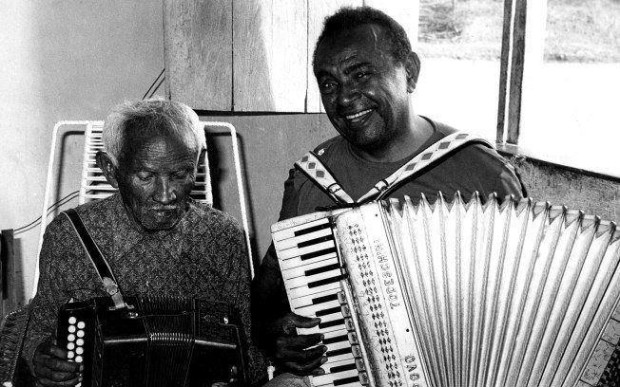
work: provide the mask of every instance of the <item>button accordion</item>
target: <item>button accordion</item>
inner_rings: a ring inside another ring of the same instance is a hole
[[[545,203],[507,198],[501,203],[493,195],[483,204],[476,194],[466,203],[458,193],[450,203],[441,197],[432,205],[423,197],[418,204],[410,200],[369,203],[358,207],[311,214],[279,222],[272,226],[272,234],[291,309],[297,314],[321,318],[320,326],[298,330],[299,334],[322,333],[328,349],[324,375],[311,377],[312,386],[580,386],[611,385],[619,379],[620,295],[620,232],[614,223]]]
[[[82,302],[69,303],[62,307],[58,317],[57,340],[60,346],[68,351],[69,360],[83,364],[82,380],[77,387],[163,386],[211,387],[215,385],[246,386],[246,366],[243,335],[238,314],[230,305],[207,300],[164,297],[124,297],[131,309],[114,309],[112,300],[106,296]]]

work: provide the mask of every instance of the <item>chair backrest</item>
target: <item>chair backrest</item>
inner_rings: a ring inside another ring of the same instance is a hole
[[[100,168],[97,166],[95,157],[98,151],[104,150],[102,135],[103,127],[103,121],[93,121],[85,126],[85,137],[81,184],[78,199],[80,205],[95,200],[105,198],[113,194],[116,190],[106,180]],[[209,205],[213,204],[207,153],[205,152],[199,161],[198,170],[194,187],[190,195],[196,200]]]
[[[53,181],[53,168],[56,158],[55,154],[57,146],[58,133],[61,127],[66,126],[81,127],[85,134],[85,140],[81,183],[78,198],[79,204],[107,197],[114,193],[115,189],[108,184],[101,170],[96,164],[95,156],[98,151],[104,149],[102,137],[103,121],[60,121],[55,126],[52,133],[52,140],[47,175],[47,179],[42,211],[38,250],[40,255],[43,239],[48,217],[49,199]],[[242,177],[241,162],[236,130],[232,124],[224,122],[200,121],[206,127],[217,127],[224,128],[230,134],[234,160],[241,217],[241,221],[244,232],[250,268],[252,279],[254,275],[253,259],[251,247],[247,205]],[[207,152],[204,152],[199,161],[197,177],[191,196],[195,199],[211,206],[213,202],[212,190]],[[36,295],[39,277],[39,257],[37,257],[33,279],[32,297]]]

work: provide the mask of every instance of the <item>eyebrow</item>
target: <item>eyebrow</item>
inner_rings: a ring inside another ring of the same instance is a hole
[[[349,74],[355,71],[365,67],[369,67],[372,65],[368,62],[362,62],[351,65],[345,68],[344,73],[348,75]]]
[[[368,67],[372,67],[372,64],[369,62],[359,62],[361,63],[356,63],[349,66],[345,68],[344,73],[347,75],[353,72],[362,68]],[[329,71],[321,69],[315,73],[315,77],[320,78],[324,76],[332,76],[332,75]]]

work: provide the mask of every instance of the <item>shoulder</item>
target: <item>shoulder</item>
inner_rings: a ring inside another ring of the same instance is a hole
[[[193,200],[189,203],[188,216],[188,220],[189,226],[203,233],[212,233],[217,232],[218,234],[233,233],[241,233],[242,229],[238,221],[232,216],[209,205]]]

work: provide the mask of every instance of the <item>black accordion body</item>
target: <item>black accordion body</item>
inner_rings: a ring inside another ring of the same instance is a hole
[[[86,301],[66,304],[60,311],[57,332],[58,345],[67,350],[69,359],[84,365],[80,387],[167,386],[210,387],[224,382],[228,386],[244,386],[246,382],[246,365],[242,325],[237,312],[228,304],[204,300],[161,297],[125,297],[130,309],[114,309],[112,300],[106,296]]]

